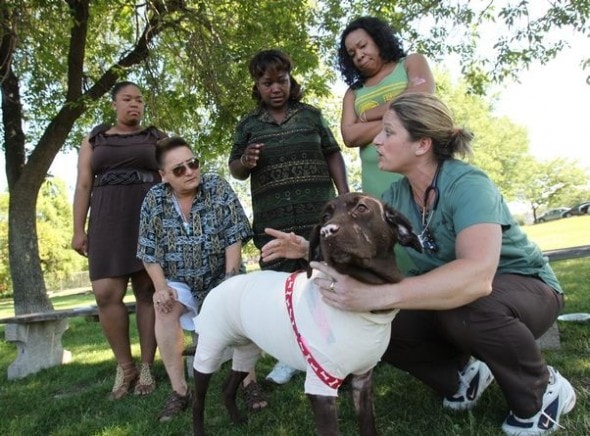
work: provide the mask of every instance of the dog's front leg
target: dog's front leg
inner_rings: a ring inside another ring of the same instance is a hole
[[[205,436],[204,421],[204,415],[205,399],[207,392],[211,374],[205,374],[193,369],[193,373],[195,389],[195,397],[193,403],[193,436]]]
[[[351,375],[352,396],[358,423],[360,436],[372,436],[377,435],[377,432],[375,424],[373,398],[372,385],[372,369],[366,373],[361,375]]]
[[[244,422],[244,420],[241,416],[237,407],[236,401],[237,391],[241,383],[249,373],[245,372],[240,372],[233,370],[223,384],[222,391],[224,402],[232,421],[237,424]]]
[[[323,436],[336,436],[340,435],[338,424],[338,417],[336,407],[336,397],[308,394],[308,398],[310,399],[314,416],[314,421],[318,435]]]

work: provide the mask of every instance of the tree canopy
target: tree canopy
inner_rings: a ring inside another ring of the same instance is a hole
[[[145,90],[149,108],[147,121],[169,132],[183,135],[196,144],[203,155],[213,160],[227,154],[230,135],[238,119],[252,107],[247,61],[259,49],[279,47],[290,53],[295,62],[297,74],[310,97],[326,95],[335,79],[334,61],[339,33],[351,18],[360,14],[375,14],[387,20],[399,31],[407,50],[424,52],[431,60],[442,60],[453,54],[459,57],[470,91],[484,92],[486,84],[515,75],[533,61],[549,61],[566,42],[552,39],[551,30],[563,27],[573,29],[579,35],[589,35],[588,18],[590,6],[585,0],[543,2],[515,1],[491,1],[473,6],[473,2],[400,0],[391,2],[338,0],[307,2],[288,0],[257,1],[199,0],[149,0],[140,2],[129,0],[68,0],[49,2],[41,0],[0,0],[0,88],[2,95],[2,132],[9,192],[9,255],[17,314],[51,308],[46,296],[38,244],[36,221],[36,201],[54,156],[64,147],[75,147],[93,124],[109,119],[108,100],[102,98],[117,80],[123,78],[137,81]],[[488,50],[478,50],[488,39],[485,33],[491,25],[504,29]]]

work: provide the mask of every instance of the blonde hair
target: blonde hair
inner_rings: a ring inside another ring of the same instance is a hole
[[[390,110],[394,111],[414,142],[422,138],[431,138],[433,151],[436,159],[440,161],[458,156],[465,157],[472,154],[471,142],[474,136],[472,132],[461,127],[456,127],[449,108],[437,97],[429,93],[418,92],[403,94],[393,100],[390,106]]]

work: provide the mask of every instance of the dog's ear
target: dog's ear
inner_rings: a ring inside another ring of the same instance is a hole
[[[386,222],[396,231],[398,241],[402,246],[413,247],[417,252],[422,252],[422,247],[417,236],[413,231],[410,223],[405,216],[400,213],[388,205],[384,204]]]
[[[320,243],[320,236],[321,224],[314,225],[314,227],[310,235],[309,242],[309,247],[308,258],[309,262],[314,261],[318,261],[320,262],[324,260],[321,252]],[[307,274],[308,278],[311,277],[312,270],[308,265],[307,270]]]

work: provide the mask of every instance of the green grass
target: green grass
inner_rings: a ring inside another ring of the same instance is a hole
[[[191,418],[188,412],[168,423],[156,423],[155,417],[169,392],[169,385],[159,357],[154,368],[159,385],[155,393],[145,398],[129,397],[117,402],[107,401],[114,374],[114,363],[98,323],[76,318],[70,321],[70,328],[64,335],[64,347],[73,352],[74,362],[45,370],[21,380],[7,381],[5,377],[7,367],[17,354],[13,345],[0,340],[0,401],[4,418],[0,420],[0,435],[44,435],[67,436],[90,435],[114,436],[131,435],[188,435],[191,431]],[[374,378],[377,425],[381,435],[500,435],[499,427],[507,412],[507,406],[495,383],[471,413],[452,413],[442,409],[440,399],[421,383],[406,374],[387,365],[379,365]],[[212,380],[207,407],[207,425],[211,435],[311,435],[314,430],[309,403],[303,392],[303,374],[298,375],[292,382],[283,386],[263,384],[269,396],[270,408],[250,415],[248,423],[242,426],[235,426],[228,419],[219,394],[219,385],[228,372],[227,364]],[[568,429],[559,434],[576,436],[590,434],[590,345],[588,339],[590,324],[562,323],[560,327],[562,346],[559,351],[545,351],[546,360],[557,367],[573,383],[578,395],[577,407],[561,423]],[[567,293],[567,312],[590,312],[590,258],[556,262],[555,269]],[[338,401],[343,435],[357,435],[351,399],[345,391]],[[273,361],[265,357],[256,367],[261,375],[272,369]],[[139,355],[138,346],[134,345],[134,354]],[[133,332],[133,342],[137,345],[137,337]]]
[[[63,292],[57,293],[50,297],[50,300],[55,310],[67,309],[74,307],[87,306],[96,304],[94,297],[90,289],[78,289],[68,292]],[[12,299],[0,299],[0,318],[2,318],[14,316],[14,307]],[[131,302],[135,301],[132,292],[128,291],[127,295],[124,299],[125,302]]]
[[[542,250],[549,250],[586,245],[590,245],[590,215],[584,215],[538,224],[522,227],[530,239],[537,243]]]
[[[191,435],[191,417],[189,411],[168,423],[158,423],[154,419],[170,391],[163,365],[158,357],[154,368],[158,383],[155,393],[147,397],[130,396],[118,402],[107,401],[107,396],[113,381],[115,365],[98,323],[75,317],[63,337],[64,347],[73,353],[73,363],[48,369],[20,380],[6,381],[6,369],[16,356],[15,346],[0,340],[0,403],[3,417],[0,421],[0,435],[103,436],[144,435]],[[440,400],[425,386],[406,374],[388,365],[380,365],[375,370],[374,383],[377,426],[381,435],[434,435],[439,436],[470,435],[501,435],[500,426],[507,412],[507,405],[496,384],[492,385],[472,412],[452,413],[442,409]],[[309,435],[315,432],[308,400],[303,393],[303,375],[299,374],[289,384],[282,386],[262,383],[269,396],[270,408],[250,415],[247,423],[237,427],[229,421],[220,397],[220,384],[229,371],[227,364],[213,377],[207,404],[207,426],[210,435]],[[558,434],[576,436],[590,434],[590,324],[560,323],[561,350],[544,352],[548,363],[556,366],[572,383],[578,395],[577,407],[560,423],[566,428]],[[590,312],[590,258],[556,262],[553,266],[566,292],[566,312]],[[590,225],[589,217],[576,217],[569,219],[527,227],[527,233],[545,250],[570,246],[590,244],[590,235],[581,227]],[[342,435],[356,435],[357,431],[351,399],[348,393],[343,392],[338,401]],[[52,297],[54,306],[62,308],[93,303],[91,294]],[[260,375],[267,374],[274,362],[269,358],[263,358],[256,367]],[[134,324],[132,330],[134,356],[139,354]],[[557,240],[550,234],[556,231],[563,231]],[[567,233],[571,231],[580,233],[571,239]],[[7,308],[0,303],[0,315]],[[4,334],[4,326],[0,326],[0,336]]]

